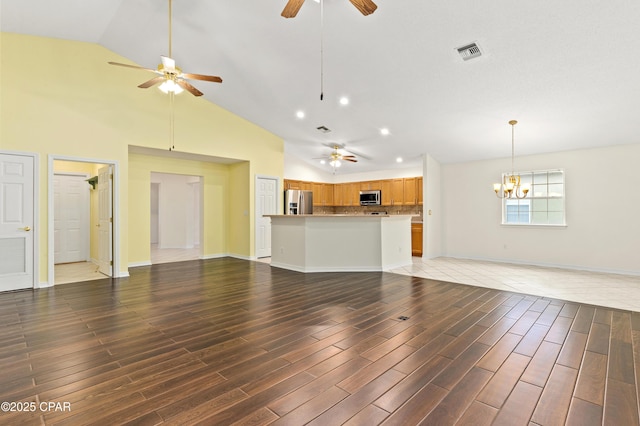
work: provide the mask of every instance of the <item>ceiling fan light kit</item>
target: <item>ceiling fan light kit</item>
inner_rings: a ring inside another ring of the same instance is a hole
[[[148,88],[160,83],[159,89],[163,92],[178,94],[185,90],[196,96],[203,96],[202,92],[186,81],[187,79],[204,81],[222,83],[222,79],[217,76],[187,73],[183,73],[181,69],[177,67],[174,59],[172,59],[172,0],[169,0],[169,36],[168,47],[169,51],[168,56],[161,56],[161,61],[156,70],[137,66],[113,62],[108,62],[108,64],[149,71],[160,75],[137,86],[140,88]]]

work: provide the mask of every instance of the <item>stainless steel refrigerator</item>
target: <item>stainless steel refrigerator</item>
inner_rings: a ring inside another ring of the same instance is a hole
[[[313,195],[312,191],[294,190],[286,190],[284,197],[284,215],[298,215],[313,214]]]

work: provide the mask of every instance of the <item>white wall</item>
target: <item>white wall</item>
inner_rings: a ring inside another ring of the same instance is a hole
[[[199,190],[200,177],[161,173],[151,173],[151,184],[158,184],[158,248],[193,248],[200,238],[194,234],[200,231],[200,198],[195,196],[195,191]]]
[[[423,166],[424,171],[423,188],[423,258],[434,258],[442,255],[442,229],[444,213],[442,206],[442,196],[441,189],[442,185],[441,174],[441,165],[430,156],[425,154]]]
[[[513,227],[501,225],[501,203],[493,192],[492,183],[500,180],[501,173],[510,170],[511,158],[441,166],[443,214],[443,254],[451,257],[481,259],[624,273],[640,274],[640,226],[638,220],[640,205],[638,163],[640,159],[640,144],[555,153],[515,158],[516,171],[538,170],[560,168],[565,170],[566,206],[566,227]]]
[[[287,179],[329,183],[338,183],[355,182],[410,177],[422,176],[423,172],[422,167],[414,167],[399,169],[394,169],[362,173],[341,173],[333,174],[312,166],[299,158],[293,155],[285,153],[285,159],[284,178]]]

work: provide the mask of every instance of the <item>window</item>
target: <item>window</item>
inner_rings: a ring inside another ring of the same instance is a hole
[[[530,186],[530,190],[527,197],[523,199],[503,199],[502,224],[553,225],[565,225],[565,203],[564,170],[546,170],[544,171],[520,172],[521,184]]]

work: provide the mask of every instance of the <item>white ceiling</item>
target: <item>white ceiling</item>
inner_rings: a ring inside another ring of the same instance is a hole
[[[636,0],[492,1],[452,0],[376,0],[378,10],[365,18],[348,0],[324,0],[324,100],[320,102],[320,56],[321,34],[320,4],[307,0],[295,19],[286,19],[279,16],[287,0],[173,0],[173,57],[185,72],[220,75],[224,83],[192,82],[210,100],[283,138],[287,152],[318,165],[314,158],[331,152],[324,144],[341,143],[353,152],[370,158],[342,167],[340,173],[362,172],[420,165],[420,154],[428,153],[442,164],[511,156],[510,118],[520,121],[515,129],[516,155],[522,155],[639,142],[640,126],[640,3]],[[0,29],[4,31],[98,43],[140,65],[155,69],[161,55],[168,55],[168,0],[1,0]],[[479,43],[483,56],[464,62],[455,49],[471,42]],[[105,73],[140,72],[140,82],[148,80],[144,72],[105,65]],[[351,98],[348,106],[338,104],[341,95]],[[315,129],[322,124],[333,131],[324,134]],[[307,118],[297,120],[295,112],[304,109]],[[387,137],[378,132],[383,126],[391,130]],[[398,155],[406,160],[401,166],[395,163]]]

